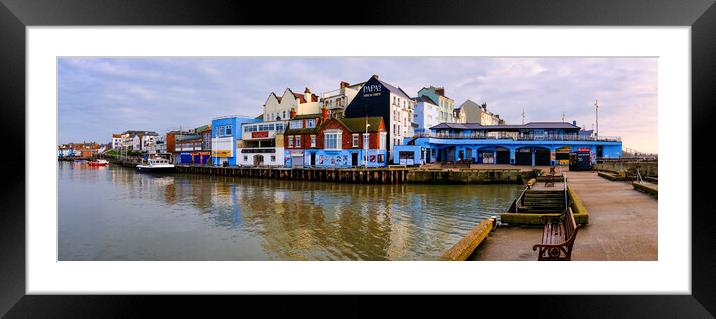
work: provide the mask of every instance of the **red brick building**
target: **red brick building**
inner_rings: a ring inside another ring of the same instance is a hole
[[[386,165],[386,141],[387,135],[382,117],[352,118],[327,118],[327,111],[324,107],[321,114],[313,114],[294,116],[290,121],[284,135],[285,158],[286,166],[291,167],[303,167],[307,166],[326,167],[347,167],[366,166],[373,167]]]

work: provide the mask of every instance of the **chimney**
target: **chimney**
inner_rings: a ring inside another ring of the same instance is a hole
[[[576,120],[573,120],[572,125],[574,126],[578,126],[576,124]]]
[[[290,119],[292,119],[296,116],[296,112],[295,108],[291,108],[290,113]]]
[[[327,119],[328,115],[328,109],[324,106],[321,110],[322,117],[322,121],[325,121]]]
[[[312,96],[312,94],[309,88],[305,88],[304,95],[305,101],[308,103],[312,102],[311,98]]]
[[[379,79],[379,76],[376,74],[375,73],[372,77],[372,78],[377,79]]]
[[[345,88],[350,85],[348,82],[342,81],[340,83],[340,87],[341,89]]]
[[[445,91],[443,87],[439,87],[435,89],[436,93],[441,96],[445,96]]]

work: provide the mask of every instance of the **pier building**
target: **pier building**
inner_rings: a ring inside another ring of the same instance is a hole
[[[614,136],[600,136],[585,134],[580,134],[581,128],[574,123],[558,122],[532,122],[522,125],[481,125],[477,123],[442,123],[431,128],[430,131],[416,134],[413,138],[406,140],[406,144],[395,148],[396,155],[391,162],[395,164],[421,165],[427,163],[442,162],[468,161],[473,163],[492,164],[537,165],[568,165],[570,152],[589,151],[594,164],[597,158],[621,158],[622,146],[621,138]]]

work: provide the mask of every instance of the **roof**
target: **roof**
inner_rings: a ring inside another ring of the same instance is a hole
[[[254,118],[254,119],[263,121],[263,119],[264,115],[262,114],[259,115]]]
[[[314,128],[291,129],[289,128],[283,133],[287,135],[294,134],[309,134],[316,133],[319,131],[332,121],[337,121],[347,128],[349,132],[354,133],[366,132],[366,120],[369,125],[367,131],[370,132],[376,132],[379,130],[382,119],[382,117],[360,117],[358,118],[340,118],[342,119],[335,118],[327,119]]]
[[[419,96],[412,99],[417,102],[419,103],[422,102],[430,103],[436,106],[439,105],[429,97],[427,96]]]
[[[481,109],[481,105],[469,99],[468,99],[459,106],[461,107],[473,107],[479,109]]]
[[[432,90],[436,95],[444,97],[451,100],[453,99],[449,97],[444,94],[445,88],[443,87],[436,87],[431,85],[430,87],[424,87],[417,92],[419,92],[423,90]]]
[[[180,135],[176,137],[176,142],[179,142],[189,140],[201,139],[202,137],[201,135],[197,134],[193,134],[189,135]]]
[[[307,103],[304,93],[295,93],[291,90],[289,89],[294,96],[295,97],[301,102],[299,103]],[[311,101],[308,102],[318,102],[318,96],[315,94],[309,92],[311,97]]]
[[[197,132],[202,132],[207,130],[211,130],[211,126],[209,125],[203,125],[198,127],[194,130]]]
[[[130,130],[123,132],[122,135],[127,134],[128,134],[131,136],[139,135],[158,136],[158,135],[156,132],[150,131],[148,131]]]
[[[289,124],[284,132],[284,135],[295,134],[306,134],[317,133],[320,129],[322,127],[329,121],[327,120],[328,121],[324,121],[315,127],[313,128],[312,128],[291,129]]]
[[[311,114],[307,114],[299,115],[294,116],[291,120],[309,119],[316,118],[320,118],[322,117],[322,113],[315,113]]]
[[[354,118],[347,118],[335,119],[342,123],[353,133],[358,133],[366,131],[366,122],[370,125],[367,129],[368,132],[376,132],[379,130],[382,119],[382,117],[358,117]]]
[[[381,80],[377,78],[375,79],[382,84],[385,87],[392,93],[403,97],[407,99],[411,99],[401,88],[397,87],[396,87]]]
[[[433,129],[452,129],[475,130],[492,130],[501,129],[505,130],[528,129],[565,129],[578,130],[581,128],[570,123],[562,122],[531,122],[523,125],[482,125],[478,123],[442,123],[430,128]]]

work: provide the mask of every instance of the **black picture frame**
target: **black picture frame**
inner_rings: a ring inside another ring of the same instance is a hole
[[[3,180],[0,185],[3,207],[0,211],[0,314],[9,317],[113,317],[146,316],[148,308],[167,316],[173,313],[183,314],[190,308],[206,310],[206,316],[223,308],[235,309],[236,304],[221,298],[198,297],[199,302],[154,297],[128,296],[49,296],[25,295],[25,174],[30,168],[24,164],[25,144],[25,79],[26,26],[159,25],[258,25],[279,24],[376,25],[544,25],[569,26],[578,25],[691,26],[692,98],[692,149],[713,143],[706,129],[712,123],[716,101],[716,6],[712,0],[688,1],[669,0],[589,1],[493,1],[489,3],[462,1],[377,1],[359,3],[315,2],[299,3],[282,11],[278,2],[200,1],[160,1],[0,0],[0,112],[6,140],[15,156],[4,158]],[[692,295],[594,296],[483,296],[450,309],[472,312],[478,307],[509,310],[509,314],[516,312],[574,318],[633,317],[713,317],[716,312],[716,238],[710,228],[715,225],[714,206],[708,195],[707,177],[695,178],[692,172],[707,172],[711,156],[692,157],[691,180],[692,234]],[[377,304],[371,297],[363,296],[332,304],[346,307],[346,316],[371,313],[368,305]],[[271,312],[300,312],[300,308],[287,307],[283,304],[271,308]],[[407,313],[411,310],[391,302],[395,307],[391,312]],[[307,19],[299,12],[310,9],[315,19]],[[421,311],[420,301],[410,300],[414,310]],[[444,308],[442,301],[433,299],[433,308]],[[293,302],[306,303],[305,298],[295,298]],[[675,106],[689,112],[687,105]],[[447,298],[445,304],[455,301]]]

